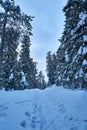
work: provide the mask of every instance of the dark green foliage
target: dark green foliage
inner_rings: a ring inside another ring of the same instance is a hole
[[[84,41],[84,36],[87,36],[87,17],[86,19],[87,11],[86,13],[87,7],[85,6],[87,3],[87,2],[82,0],[76,1],[78,0],[69,0],[67,4],[64,8],[63,10],[65,14],[66,18],[65,22],[65,26],[63,34],[61,40],[60,38],[61,45],[57,52],[57,58],[59,59],[57,65],[58,63],[57,70],[57,85],[60,84],[64,86],[64,87],[73,88],[78,88],[78,87],[82,88],[86,88],[87,86],[87,74],[86,70],[87,66],[86,62],[87,60],[86,53],[87,55],[87,47],[86,42],[87,40]],[[61,59],[63,60],[60,60]]]
[[[46,82],[44,78],[44,76],[42,72],[43,71],[40,71],[37,76],[38,88],[41,89],[45,89],[46,87]]]
[[[12,90],[10,89],[16,90],[20,89],[19,90],[28,88],[33,88],[37,87],[37,82],[36,75],[37,73],[36,64],[30,56],[30,36],[32,35],[31,30],[32,32],[32,27],[30,23],[31,22],[33,17],[27,15],[23,13],[22,14],[19,6],[15,6],[15,4],[14,0],[7,0],[5,1],[0,1],[0,6],[6,11],[4,12],[0,12],[0,88],[4,87],[7,90]],[[19,52],[18,47],[21,46],[21,48]]]
[[[4,74],[4,80],[2,81],[5,81],[4,84],[5,87],[9,89],[10,89],[10,84],[9,86],[10,82],[9,78],[11,74],[13,69],[14,69],[15,65],[15,64],[17,61],[17,54],[16,50],[18,42],[17,44],[17,42],[19,35],[19,33],[17,31],[12,28],[8,28],[6,31],[5,44],[3,52],[3,62],[2,62]],[[12,85],[12,80],[11,83]]]
[[[9,78],[11,70],[12,70],[17,57],[17,53],[16,50],[18,43],[17,41],[19,37],[19,33],[18,22],[21,15],[20,14],[20,8],[17,6],[15,6],[14,1],[12,1],[8,0],[10,1],[5,0],[7,1],[2,2],[4,1],[1,2],[1,7],[3,8],[4,12],[0,12],[0,39],[1,44],[0,45],[0,87],[2,87],[3,86],[7,88],[7,87],[9,83]]]
[[[46,72],[47,70],[47,75],[49,79],[48,78],[49,84],[50,85],[51,85],[55,84],[56,76],[56,68],[57,64],[56,61],[57,63],[56,56],[54,53],[52,56],[51,52],[48,52],[47,54],[46,61],[47,65],[46,68],[47,66]]]
[[[87,1],[79,0],[68,0],[67,4],[63,9],[64,14],[65,12],[65,25],[64,30],[62,36],[60,40],[61,44],[56,53],[54,60],[55,64],[53,62],[53,55],[49,52],[47,56],[47,74],[49,78],[50,83],[52,84],[56,83],[58,86],[61,85],[68,88],[87,88]]]

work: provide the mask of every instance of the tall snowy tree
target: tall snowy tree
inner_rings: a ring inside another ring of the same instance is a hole
[[[13,73],[17,60],[17,53],[16,48],[17,50],[18,41],[17,41],[19,37],[19,32],[17,32],[17,30],[13,28],[8,28],[8,30],[6,30],[5,45],[7,46],[4,46],[4,51],[3,49],[4,54],[3,55],[3,61],[2,65],[4,74],[3,73],[4,78],[3,83],[4,81],[4,85],[6,89],[10,89],[13,87],[15,86],[12,84],[11,84],[13,80],[12,77]],[[9,83],[10,84],[12,85],[11,88],[10,87]]]
[[[22,83],[21,81],[22,87],[24,84],[24,88],[35,88],[37,86],[36,79],[36,75],[37,71],[36,68],[36,64],[30,56],[30,44],[31,46],[30,39],[31,34],[32,36],[31,30],[32,32],[32,27],[30,23],[30,20],[31,22],[33,17],[25,15],[24,13],[22,18],[23,20],[23,24],[22,22],[24,29],[24,31],[22,33],[22,40],[21,45],[22,51],[21,49],[20,59],[19,61],[21,65],[21,71],[23,75],[21,76],[25,77],[25,81],[23,83],[23,77],[22,79]]]
[[[87,56],[86,58],[87,52],[86,40],[87,32],[87,8],[87,1],[79,0],[80,1],[74,0],[68,0],[67,4],[64,8],[63,10],[65,14],[66,18],[65,22],[65,26],[63,34],[61,40],[60,38],[61,44],[60,49],[63,51],[61,64],[62,66],[60,70],[60,74],[63,80],[62,83],[65,87],[74,88],[81,87],[86,87],[87,85],[87,71],[86,73],[87,65]],[[57,79],[59,79],[59,75],[57,75]]]
[[[81,4],[84,6],[81,6],[82,8],[79,13],[79,18],[80,18],[75,29],[74,30],[74,35],[75,35],[74,39],[76,39],[76,42],[74,51],[77,52],[72,56],[74,57],[73,60],[73,67],[72,65],[74,72],[75,70],[74,83],[75,85],[73,86],[79,86],[81,88],[87,88],[87,43],[86,45],[87,39],[87,2],[86,0]]]
[[[5,1],[0,1],[0,6],[1,6],[3,10],[0,14],[1,19],[0,20],[0,25],[1,31],[0,36],[1,40],[0,43],[1,41],[0,48],[0,86],[3,87],[1,86],[7,87],[8,85],[10,75],[14,65],[14,63],[17,57],[16,58],[17,54],[16,49],[18,43],[17,42],[19,36],[18,25],[19,25],[17,21],[19,21],[20,17],[20,10],[19,6],[15,6],[14,0],[7,0]]]
[[[46,84],[43,73],[44,72],[40,71],[37,76],[38,88],[41,89],[45,89],[46,88]]]
[[[20,6],[15,6],[15,4],[14,0],[6,0],[4,1],[0,1],[0,5],[4,11],[0,13],[0,34],[0,72],[0,87],[5,87],[6,90],[13,89],[18,89],[33,88],[37,87],[36,72],[37,74],[36,64],[30,56],[30,36],[32,35],[31,30],[32,32],[32,27],[30,23],[31,22],[33,17],[29,16],[25,15],[27,14],[22,13],[19,7]],[[21,52],[20,50],[17,54],[18,46],[21,46]],[[18,56],[20,57],[18,60]],[[19,53],[21,54],[18,54]]]

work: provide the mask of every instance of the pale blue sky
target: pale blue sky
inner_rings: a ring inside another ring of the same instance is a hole
[[[64,19],[64,15],[62,9],[66,4],[67,2],[67,0],[15,0],[16,2],[16,4],[20,5],[21,8],[23,12],[29,15],[35,16],[35,17],[32,23],[31,23],[33,27],[33,36],[31,38],[31,57],[33,57],[35,61],[39,62],[38,63],[38,67],[40,71],[41,69],[46,75],[45,71],[46,67],[46,55],[48,51],[50,51],[55,52],[57,49],[59,45],[59,41],[57,40],[61,37],[61,33],[63,32]]]

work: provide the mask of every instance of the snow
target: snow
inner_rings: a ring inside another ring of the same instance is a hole
[[[87,60],[85,58],[83,61],[83,65],[87,65]]]
[[[68,54],[66,54],[65,57],[65,61],[68,62],[70,61],[70,58]]]
[[[78,54],[82,54],[82,51],[83,47],[81,46],[78,51]]]
[[[71,30],[71,33],[72,37],[75,32],[75,30]]]
[[[20,83],[26,85],[24,86],[28,86],[28,85],[24,72],[21,72],[22,78],[20,82]]]
[[[9,80],[12,80],[13,78],[13,74],[12,72],[9,78]]]
[[[76,60],[77,56],[76,54],[74,58],[73,56],[73,62],[78,62]]]
[[[1,36],[0,38],[0,45],[1,43]]]
[[[21,71],[22,78],[21,82],[26,82],[26,78],[23,71],[22,73]]]
[[[84,13],[81,18],[81,19],[78,24],[78,28],[79,27],[85,24],[85,20],[87,19],[87,14]]]
[[[79,72],[79,76],[82,77],[83,71],[82,67]]]
[[[78,54],[83,54],[81,55],[87,54],[87,47],[85,47],[81,46],[78,51]]]
[[[83,55],[86,54],[87,54],[87,47],[83,47]]]
[[[54,86],[43,90],[43,91],[38,89],[30,90],[18,91],[14,91],[6,92],[1,90],[0,93],[0,130],[87,130],[87,91],[79,90],[73,90],[65,89],[62,87],[58,87]]]
[[[72,33],[71,31],[72,36],[74,32],[75,33],[77,30],[78,29],[82,26],[85,25],[87,17],[87,14],[84,13],[80,16],[81,18],[78,23],[77,26],[73,31]],[[86,38],[87,37],[82,37],[85,38]],[[85,40],[87,39],[83,39]]]
[[[83,35],[83,38],[84,42],[87,42],[87,35]]]
[[[3,13],[5,12],[3,8],[1,6],[0,8],[0,12]]]

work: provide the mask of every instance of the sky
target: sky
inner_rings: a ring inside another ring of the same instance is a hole
[[[59,38],[60,40],[63,31],[64,25],[64,15],[62,10],[65,5],[66,5],[67,1],[68,0],[15,0],[16,4],[18,4],[23,12],[28,15],[34,16],[35,17],[31,23],[32,27],[33,25],[33,31],[32,29],[33,36],[31,38],[31,44],[32,44],[30,49],[31,53],[31,57],[35,60],[34,61],[38,62],[37,67],[39,71],[42,70],[46,78],[47,78],[46,75],[46,56],[48,51],[56,52],[60,44],[58,40]]]

